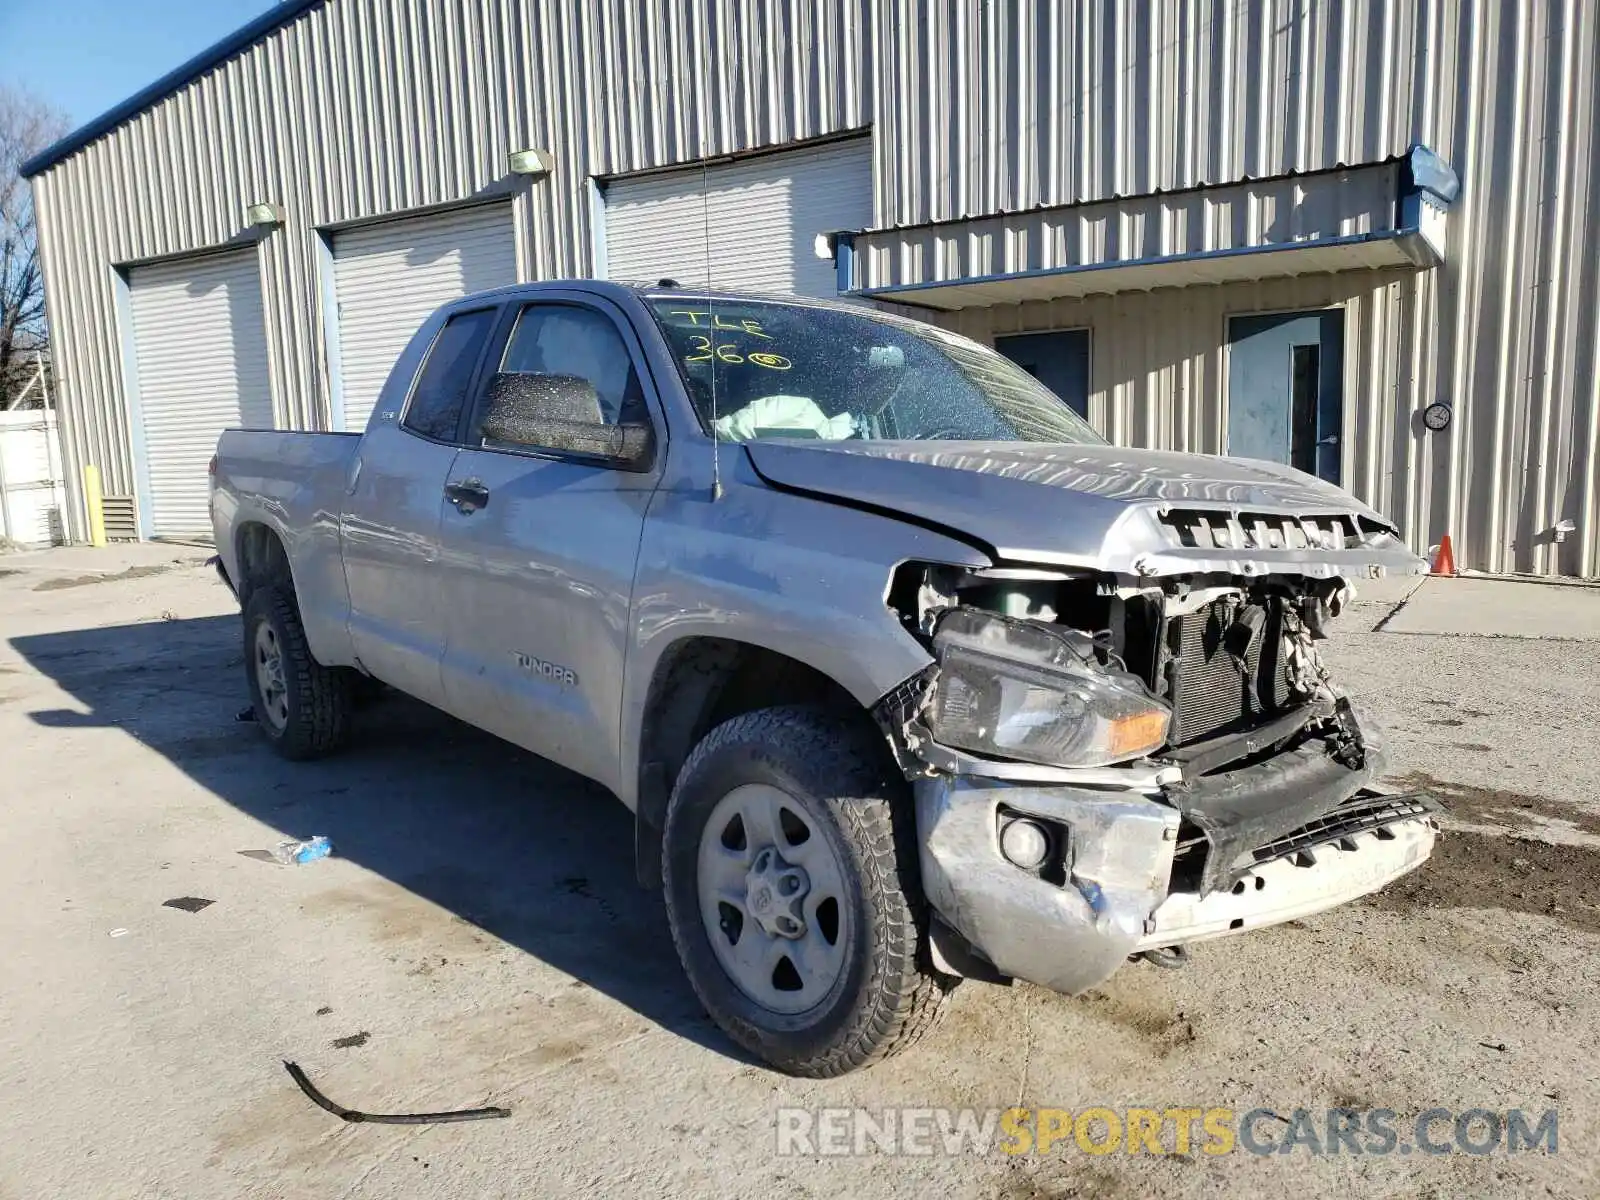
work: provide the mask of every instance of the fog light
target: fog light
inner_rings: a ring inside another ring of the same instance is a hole
[[[1008,821],[1001,829],[1000,842],[1002,852],[1006,859],[1014,865],[1025,870],[1036,870],[1044,865],[1049,855],[1051,847],[1049,834],[1042,826],[1034,821],[1019,818]]]

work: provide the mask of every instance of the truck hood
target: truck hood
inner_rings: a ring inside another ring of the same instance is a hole
[[[771,486],[908,517],[978,541],[999,559],[1145,576],[1222,572],[1232,575],[1296,574],[1322,578],[1366,578],[1388,573],[1416,574],[1427,567],[1399,538],[1396,526],[1342,489],[1289,467],[1270,462],[1097,445],[1002,442],[835,442],[763,440],[744,443],[755,470]]]

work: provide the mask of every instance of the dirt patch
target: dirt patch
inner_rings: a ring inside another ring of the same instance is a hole
[[[43,580],[32,588],[35,592],[54,591],[130,579],[142,578],[161,574],[173,570],[176,564],[133,566],[119,573],[86,575],[70,577],[55,577]]]
[[[430,958],[444,957],[458,961],[472,951],[493,950],[495,943],[476,926],[444,913],[435,902],[390,883],[376,882],[359,885],[334,887],[305,896],[299,910],[316,918],[348,919],[355,916],[371,923],[373,938],[381,944],[425,942],[419,964],[428,963]],[[390,961],[399,961],[400,953],[393,953]]]
[[[331,1045],[335,1048],[346,1049],[364,1046],[370,1039],[370,1032],[365,1030],[352,1034],[332,1039]]]
[[[1571,804],[1531,795],[1440,780],[1420,771],[1396,777],[1395,782],[1404,790],[1421,790],[1434,794],[1442,801],[1448,814],[1465,822],[1505,826],[1513,832],[1541,831],[1549,820],[1571,825],[1577,831],[1600,836],[1600,816]],[[1464,749],[1490,749],[1474,743],[1458,745]]]
[[[605,897],[596,894],[591,888],[590,880],[583,877],[569,877],[561,880],[560,885],[566,892],[594,903],[608,920],[614,923],[620,919],[615,909]]]
[[[1435,699],[1429,699],[1424,702],[1433,707],[1440,707],[1453,709],[1466,717],[1481,718],[1493,715],[1488,712],[1460,705],[1451,700]]]
[[[1600,848],[1560,845],[1518,837],[1445,830],[1424,866],[1393,882],[1367,900],[1372,907],[1401,912],[1438,908],[1490,908],[1552,917],[1574,930],[1600,934]]]
[[[1097,1018],[1119,1026],[1144,1038],[1163,1057],[1192,1044],[1199,1039],[1193,1019],[1183,1012],[1133,996],[1124,996],[1091,990],[1087,995],[1090,1005],[1088,1011]]]
[[[1125,1200],[1150,1194],[1148,1176],[1132,1183],[1109,1171],[1073,1164],[1065,1164],[1046,1158],[1041,1165],[1030,1170],[1025,1165],[1002,1183],[994,1194],[998,1200]]]

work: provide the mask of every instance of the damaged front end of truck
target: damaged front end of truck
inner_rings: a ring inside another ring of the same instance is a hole
[[[916,794],[923,888],[936,915],[932,938],[936,963],[955,974],[1028,980],[1070,994],[1103,981],[1131,956],[1181,962],[1187,944],[1313,914],[1375,890],[1427,859],[1437,834],[1429,796],[1387,794],[1374,786],[1384,763],[1379,731],[1332,680],[1318,647],[1363,578],[1422,569],[1390,526],[1366,510],[1316,512],[1137,504],[1123,510],[1090,554],[1045,563],[1004,556],[985,569],[906,563],[896,574],[889,597],[902,622],[930,650],[931,666],[883,699],[876,713]]]

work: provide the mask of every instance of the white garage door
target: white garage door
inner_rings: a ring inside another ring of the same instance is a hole
[[[612,181],[605,189],[606,272],[612,279],[646,281],[672,277],[683,285],[784,292],[820,297],[838,294],[833,262],[816,258],[814,244],[817,233],[868,228],[873,220],[871,144],[864,138],[803,150],[787,151],[706,168],[691,168],[664,174]]]
[[[273,416],[257,252],[253,249],[131,269],[129,283],[142,447],[139,469],[145,532],[156,537],[210,533],[208,466],[221,432],[228,427],[272,428]]]
[[[395,360],[423,320],[440,305],[470,293],[517,283],[514,233],[510,205],[501,203],[400,220],[338,233],[333,240],[334,270],[338,309],[338,364],[345,431],[363,431]]]

